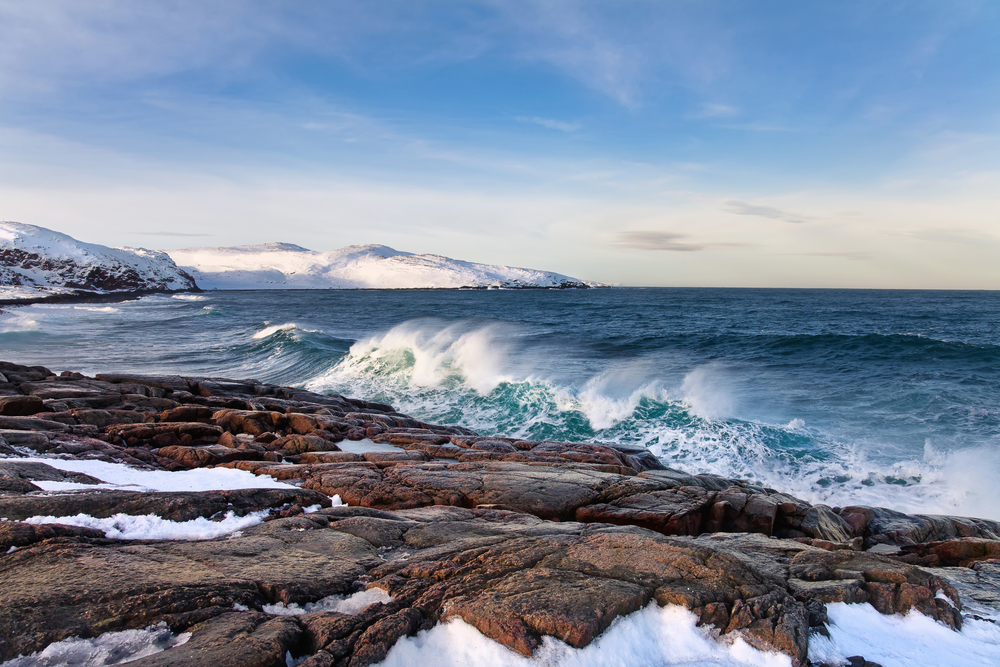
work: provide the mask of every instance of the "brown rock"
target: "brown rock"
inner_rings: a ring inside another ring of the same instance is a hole
[[[256,612],[224,613],[189,629],[193,636],[185,644],[130,662],[137,667],[283,667],[285,663],[285,653],[296,646],[302,633],[301,628],[294,617],[275,617]]]
[[[45,406],[43,402],[40,398],[33,396],[0,396],[0,415],[9,416],[30,416],[45,411]]]

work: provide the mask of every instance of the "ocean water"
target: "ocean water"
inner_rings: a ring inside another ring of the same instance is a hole
[[[0,313],[0,359],[88,373],[116,371],[246,377],[391,403],[401,411],[429,421],[461,424],[485,433],[545,439],[631,443],[646,446],[672,468],[751,479],[817,503],[881,505],[911,512],[947,513],[1000,518],[1000,292],[621,288],[606,290],[455,291],[244,291],[149,297],[124,303],[35,305]]]

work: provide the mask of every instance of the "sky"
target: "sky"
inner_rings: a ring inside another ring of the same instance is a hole
[[[369,242],[474,261],[533,267],[612,284],[663,286],[942,288],[1000,289],[1000,2],[992,0],[907,1],[582,0],[426,1],[46,1],[0,0],[0,218],[48,227],[88,242],[164,249],[284,241],[320,251]]]

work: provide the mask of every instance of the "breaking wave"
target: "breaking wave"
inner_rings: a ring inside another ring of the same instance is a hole
[[[303,384],[310,390],[359,395],[367,399],[388,402],[403,412],[441,423],[460,423],[484,433],[547,440],[619,442],[647,447],[670,467],[746,479],[795,494],[806,500],[834,505],[865,504],[888,506],[905,511],[962,514],[1000,518],[1000,492],[990,480],[1000,476],[1000,458],[993,447],[981,446],[946,452],[927,442],[920,452],[895,452],[891,443],[845,435],[801,417],[774,419],[747,416],[762,409],[750,403],[754,393],[739,385],[740,369],[717,362],[701,363],[669,380],[655,376],[663,361],[640,357],[620,362],[579,382],[568,381],[560,370],[580,363],[523,331],[509,325],[440,322],[424,319],[411,321],[353,344],[339,362]],[[968,472],[971,459],[982,474]]]

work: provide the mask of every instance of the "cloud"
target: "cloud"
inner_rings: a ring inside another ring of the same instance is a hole
[[[970,245],[994,244],[998,242],[997,237],[978,230],[957,228],[930,228],[918,230],[888,230],[883,233],[891,235],[902,236],[935,243],[950,243]]]
[[[523,123],[529,123],[564,132],[573,132],[583,127],[578,123],[572,123],[558,120],[539,117],[532,117],[518,116],[516,120]]]
[[[687,237],[683,234],[652,231],[627,231],[618,233],[617,239],[612,245],[624,248],[647,250],[690,251],[702,251],[707,246],[704,244],[690,243],[679,240]]]
[[[804,256],[831,257],[844,258],[852,260],[868,260],[872,258],[872,254],[870,252],[860,251],[846,251],[842,252],[814,252],[792,253],[786,253],[791,255]]]
[[[737,200],[730,199],[723,202],[721,208],[726,211],[734,214],[763,217],[793,223],[803,223],[811,220],[813,218],[788,212],[771,206],[757,205]]]
[[[190,233],[171,231],[155,231],[153,232],[133,232],[133,234],[152,236],[183,237],[204,237],[215,236],[215,234],[203,233]]]

